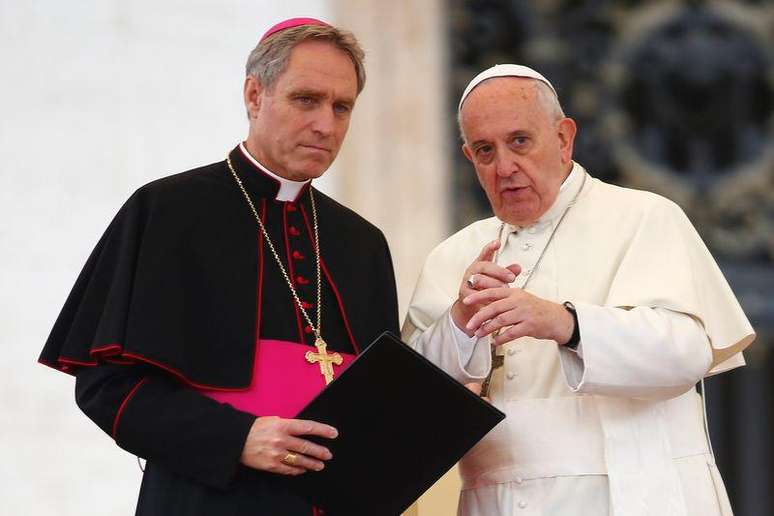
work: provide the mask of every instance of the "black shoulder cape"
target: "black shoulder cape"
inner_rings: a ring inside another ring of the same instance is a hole
[[[241,389],[250,384],[256,335],[261,325],[256,308],[260,272],[274,260],[260,240],[257,224],[224,161],[151,182],[137,190],[116,215],[86,263],[40,355],[40,362],[73,375],[81,368],[106,363],[151,365],[170,373],[191,386],[218,389]],[[364,347],[384,330],[398,331],[397,301],[393,270],[387,243],[381,231],[350,210],[315,189],[324,271],[342,308],[355,352]],[[279,185],[256,172],[237,148],[229,155],[258,209],[272,201]],[[310,212],[309,193],[305,189],[297,203],[307,219]]]

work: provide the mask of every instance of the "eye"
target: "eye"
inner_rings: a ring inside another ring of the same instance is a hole
[[[523,146],[527,144],[529,139],[525,136],[516,136],[512,139],[512,143],[516,146]]]
[[[300,95],[300,96],[295,97],[295,101],[302,106],[306,107],[308,106],[312,106],[315,104],[315,100],[313,97],[304,95]]]
[[[351,110],[351,106],[344,104],[340,103],[336,103],[333,107],[335,113],[338,114],[343,114],[341,115],[348,114]]]
[[[480,156],[489,155],[492,151],[492,146],[490,145],[482,145],[476,149],[476,154]]]
[[[475,152],[476,158],[479,162],[486,163],[490,162],[492,160],[494,152],[494,147],[491,145],[481,145],[480,147],[476,148]]]

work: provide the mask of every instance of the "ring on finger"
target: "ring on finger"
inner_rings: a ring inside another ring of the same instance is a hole
[[[286,465],[291,466],[295,466],[298,458],[297,454],[290,452],[288,452],[281,460],[280,462]]]
[[[477,283],[478,278],[477,278],[476,274],[472,274],[467,278],[466,283],[470,289],[474,289]]]

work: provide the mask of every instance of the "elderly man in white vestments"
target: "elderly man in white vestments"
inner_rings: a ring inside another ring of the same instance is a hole
[[[702,400],[694,387],[706,376],[744,365],[741,352],[756,337],[752,328],[710,253],[679,206],[656,194],[609,185],[593,177],[571,158],[577,125],[564,115],[552,84],[536,71],[519,65],[498,65],[479,74],[466,88],[458,108],[464,155],[471,161],[496,216],[469,225],[436,247],[427,259],[414,293],[403,331],[405,341],[464,384],[489,382],[489,398],[508,417],[461,459],[462,489],[458,514],[472,516],[521,515],[592,516],[707,516],[732,514],[725,489],[715,465],[705,429]]]

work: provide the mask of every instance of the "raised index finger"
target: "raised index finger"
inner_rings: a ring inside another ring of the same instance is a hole
[[[331,439],[338,437],[338,433],[337,429],[329,425],[309,420],[289,419],[287,430],[289,434],[298,436],[299,435],[314,435]]]
[[[493,240],[485,245],[475,261],[492,261],[494,257],[494,254],[500,246],[499,240]]]

